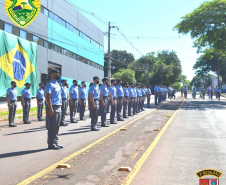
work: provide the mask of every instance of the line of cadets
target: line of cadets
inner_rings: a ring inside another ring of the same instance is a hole
[[[103,85],[99,84],[99,77],[93,77],[93,83],[91,83],[88,92],[88,104],[90,112],[91,124],[91,131],[100,131],[97,125],[98,120],[98,116],[101,116],[101,127],[109,127],[109,125],[106,121],[106,116],[111,106],[110,117],[110,124],[117,124],[117,121],[122,121],[129,116],[137,115],[139,112],[144,111],[144,102],[147,97],[147,108],[150,108],[151,91],[150,86],[146,87],[139,84],[129,83],[127,82],[123,84],[121,80],[116,80],[112,79],[109,85],[107,77],[102,79]],[[65,121],[65,115],[68,115],[67,111],[68,103],[70,106],[70,123],[77,123],[75,115],[79,108],[80,120],[85,120],[84,116],[87,96],[86,93],[86,83],[83,81],[80,88],[77,88],[78,84],[77,80],[73,80],[73,85],[68,89],[67,79],[61,80],[62,86],[57,82],[60,78],[58,70],[51,70],[51,79],[48,79],[48,84],[45,86],[40,82],[36,98],[37,99],[38,113],[37,117],[39,121],[43,121],[42,114],[44,99],[45,96],[46,114],[46,126],[48,130],[48,149],[59,149],[64,147],[58,144],[58,136],[59,126],[65,126],[69,125]],[[9,126],[15,127],[14,120],[16,109],[17,95],[16,86],[16,82],[12,81],[11,86],[7,91],[7,99],[9,107]],[[22,92],[23,120],[25,124],[30,124],[29,117],[29,113],[31,105],[31,98],[32,94],[30,90],[31,83],[26,83],[25,88]],[[155,101],[156,105],[166,100],[167,92],[170,92],[164,87],[155,85]]]

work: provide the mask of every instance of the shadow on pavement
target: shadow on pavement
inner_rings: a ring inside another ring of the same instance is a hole
[[[198,101],[192,100],[194,101],[186,101],[181,108],[181,110],[198,110],[196,111],[200,110],[202,111],[211,110],[225,110],[226,108],[226,102],[222,101],[215,100],[205,101]]]
[[[48,150],[46,147],[45,149],[31,150],[24,151],[14,152],[2,154],[0,154],[0,160],[2,158],[6,158],[18,156],[25,155],[29,154],[36,153]]]
[[[41,131],[47,130],[45,126],[41,126],[37,128],[27,129],[22,132],[19,132],[7,134],[4,136],[10,135],[14,135],[28,133],[36,132]]]

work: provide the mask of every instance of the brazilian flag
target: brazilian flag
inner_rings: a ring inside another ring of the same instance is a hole
[[[0,31],[0,87],[0,97],[5,97],[7,89],[11,86],[11,81],[15,81],[17,84],[17,88],[18,96],[21,96],[21,91],[25,88],[24,83],[31,83],[31,91],[33,96],[36,96],[36,92],[38,87],[37,74],[37,44],[18,37],[1,30]]]

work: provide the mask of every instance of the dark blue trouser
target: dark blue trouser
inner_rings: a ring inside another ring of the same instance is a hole
[[[135,98],[131,97],[130,98],[131,102],[129,102],[128,109],[128,114],[129,116],[133,116],[133,109]]]
[[[11,99],[10,103],[11,105],[11,110],[9,107],[9,114],[8,118],[9,122],[9,125],[13,125],[14,124],[14,120],[17,106],[17,102],[16,101],[12,101]]]
[[[150,103],[151,95],[149,95],[149,99],[147,96],[147,108],[150,108]]]
[[[155,105],[159,104],[158,103],[158,95],[155,95]]]
[[[136,113],[137,100],[136,96],[134,99],[133,108],[133,115],[137,114]]]
[[[23,108],[23,121],[26,123],[30,122],[29,121],[29,114],[31,106],[31,99],[29,99],[25,98],[24,100],[25,106]]]
[[[53,110],[54,112],[53,116],[49,116],[49,123],[48,136],[48,140],[47,142],[49,146],[57,145],[58,143],[58,134],[60,125],[61,117],[61,110],[60,106],[56,106],[52,105]]]
[[[86,105],[86,99],[81,99],[82,104],[80,106],[80,113],[79,111],[80,115],[80,120],[82,120],[84,116]]]
[[[40,99],[38,100],[39,104],[37,112],[37,118],[40,119],[42,118],[43,104],[43,99]]]
[[[128,101],[128,95],[126,98],[125,96],[126,102],[124,102],[123,107],[123,118],[128,118],[128,103],[129,99]]]
[[[99,113],[99,99],[94,99],[94,103],[96,107],[94,110],[92,104],[91,107],[92,113],[91,116],[91,129],[97,128],[98,117]]]
[[[107,96],[103,96],[103,100],[105,104],[104,108],[103,105],[103,103],[98,106],[102,107],[102,108],[101,111],[102,109],[101,116],[101,120],[102,126],[105,126],[106,122],[106,118],[108,105],[108,97]]]
[[[117,99],[115,98],[113,99],[114,103],[114,105],[113,107],[111,102],[111,108],[110,119],[110,123],[115,123],[116,122],[115,117],[116,110],[117,104]]]
[[[119,104],[117,104],[117,119],[118,121],[123,119],[122,112],[122,107],[124,98],[122,97],[118,97],[119,101]]]
[[[76,110],[77,112],[78,100],[76,99],[72,99],[73,105],[70,104],[70,120],[71,122],[77,120],[75,118]]]

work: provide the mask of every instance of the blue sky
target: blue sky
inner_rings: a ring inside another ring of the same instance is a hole
[[[154,51],[156,52],[162,50],[176,51],[178,56],[181,61],[183,70],[183,74],[187,76],[190,81],[194,75],[192,68],[196,60],[201,55],[196,53],[196,48],[193,48],[193,41],[189,35],[178,35],[177,31],[173,31],[173,27],[179,22],[184,15],[191,12],[205,1],[203,0],[139,0],[90,0],[70,0],[79,6],[96,14],[103,19],[107,21],[114,22],[112,25],[117,25],[124,34],[128,36],[150,37],[152,38],[146,40],[142,39],[136,39],[128,37],[129,39],[141,53],[145,54]],[[133,53],[136,59],[142,56],[135,50],[120,36],[114,36],[118,39],[111,38],[111,49],[124,50]],[[103,31],[106,32],[108,27],[90,15],[82,13]],[[105,37],[105,41],[104,50],[107,51],[107,37]],[[116,30],[112,29],[112,34],[120,35]]]

